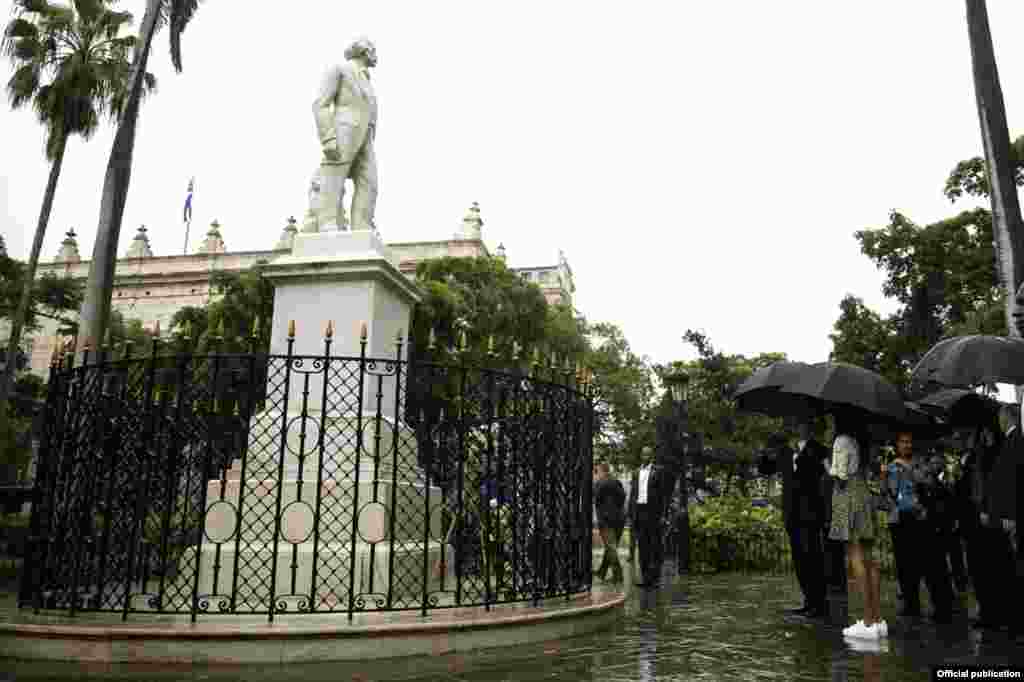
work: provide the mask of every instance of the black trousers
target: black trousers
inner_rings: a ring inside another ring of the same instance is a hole
[[[1016,581],[1013,549],[1008,536],[1001,528],[991,528],[977,525],[965,530],[967,545],[967,560],[969,572],[979,607],[979,618],[994,623],[1002,625],[1009,623],[1014,611],[1011,600],[1015,593]]]
[[[940,531],[941,541],[945,549],[944,554],[948,559],[948,563],[952,579],[957,586],[957,590],[962,590],[967,583],[967,573],[965,565],[965,557],[962,536],[959,530],[954,530],[952,525],[946,525]]]
[[[941,540],[941,535],[933,523],[911,517],[902,519],[897,523],[889,526],[892,537],[897,576],[904,601],[904,607],[909,611],[920,611],[920,582],[924,579],[936,614],[945,616],[950,614],[953,600],[952,587],[946,560],[946,549]]]
[[[664,548],[662,542],[661,516],[653,506],[648,504],[637,504],[634,523],[637,536],[641,581],[646,584],[654,584],[660,581],[661,569],[664,559]]]
[[[828,528],[827,524],[822,534],[824,550],[825,577],[827,585],[844,594],[848,591],[847,560],[845,542],[828,538]]]
[[[797,579],[804,596],[806,606],[817,609],[824,608],[826,603],[825,563],[821,524],[789,523],[786,525]]]

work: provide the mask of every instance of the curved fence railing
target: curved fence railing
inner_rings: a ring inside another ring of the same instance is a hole
[[[215,614],[301,614],[455,607],[569,596],[591,588],[591,491],[593,407],[587,392],[569,372],[554,371],[546,380],[520,373],[405,360],[400,343],[393,359],[367,358],[365,341],[358,357],[332,357],[328,339],[323,356],[247,354],[176,355],[159,353],[53,368],[20,601],[22,607],[120,613]]]

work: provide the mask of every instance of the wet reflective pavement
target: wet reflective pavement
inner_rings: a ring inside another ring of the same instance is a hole
[[[926,620],[901,621],[895,617],[894,582],[883,580],[883,614],[890,624],[890,636],[880,644],[844,639],[840,630],[848,623],[844,601],[833,601],[833,616],[828,623],[784,615],[783,610],[800,602],[793,576],[730,575],[668,578],[657,593],[633,589],[622,621],[613,628],[594,634],[553,642],[426,658],[416,658],[368,664],[348,663],[196,669],[117,666],[80,667],[4,662],[15,680],[91,678],[130,680],[304,680],[349,680],[364,682],[383,680],[477,682],[503,680],[523,681],[556,680],[606,682],[688,680],[842,680],[929,680],[929,666],[938,664],[1003,665],[1024,663],[1024,646],[1014,644],[1005,633],[973,632],[967,625],[967,612],[960,611],[952,625],[938,626]],[[859,599],[852,597],[852,610],[859,615]]]

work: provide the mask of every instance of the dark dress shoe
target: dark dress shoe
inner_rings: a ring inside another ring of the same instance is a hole
[[[827,618],[829,614],[827,607],[823,606],[818,606],[812,608],[804,613],[805,617],[816,619]]]

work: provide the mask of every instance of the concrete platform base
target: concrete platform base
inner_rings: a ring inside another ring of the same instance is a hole
[[[4,614],[9,622],[0,622],[0,658],[24,660],[71,661],[79,663],[218,664],[348,661],[440,654],[566,638],[610,626],[622,616],[625,597],[621,592],[599,590],[569,599],[552,599],[535,606],[524,604],[494,606],[489,612],[481,608],[436,609],[425,618],[414,612],[369,613],[356,615],[350,622],[346,615],[280,616],[271,624],[263,617],[208,617],[193,625],[186,618],[164,616],[126,623],[106,614],[84,614],[71,618],[17,611]]]

